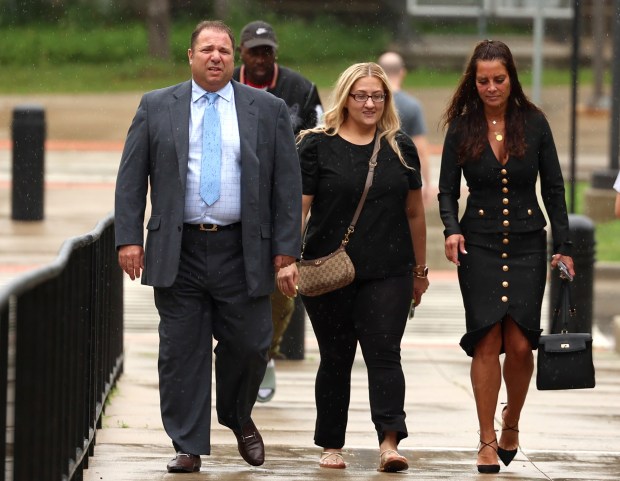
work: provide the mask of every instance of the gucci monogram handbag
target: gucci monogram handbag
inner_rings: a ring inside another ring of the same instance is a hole
[[[298,265],[299,276],[298,289],[302,295],[311,296],[317,296],[340,288],[349,284],[354,280],[355,274],[355,269],[352,262],[345,249],[345,245],[341,244],[337,250],[324,257],[310,260],[301,260]]]
[[[302,258],[298,263],[299,278],[298,283],[298,293],[307,296],[318,296],[346,286],[353,282],[355,275],[355,268],[345,249],[349,241],[349,236],[353,233],[369,189],[372,184],[380,142],[380,138],[377,134],[372,155],[369,162],[369,168],[364,189],[354,215],[340,246],[333,252],[323,257],[307,260]]]

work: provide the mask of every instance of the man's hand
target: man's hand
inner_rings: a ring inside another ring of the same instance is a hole
[[[295,263],[296,259],[295,257],[284,255],[276,255],[273,260],[273,263],[276,274],[281,268],[289,267],[288,266]]]
[[[119,248],[118,253],[118,259],[121,269],[129,275],[132,281],[139,278],[144,267],[144,250],[142,246],[138,245],[124,245]]]

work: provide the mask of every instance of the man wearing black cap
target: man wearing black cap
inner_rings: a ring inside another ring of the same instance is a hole
[[[284,100],[288,107],[292,125],[296,135],[300,130],[315,127],[323,111],[316,86],[297,72],[276,63],[278,45],[275,33],[271,25],[262,21],[254,21],[245,26],[241,33],[239,49],[242,65],[234,70],[233,78],[247,85],[265,90]]]
[[[316,86],[297,72],[276,63],[278,45],[275,33],[271,25],[259,20],[250,23],[242,29],[238,48],[242,65],[234,69],[233,78],[242,83],[268,92],[282,99],[287,104],[294,133],[316,126],[323,112],[322,106]],[[272,318],[274,330],[272,342],[269,353],[270,359],[265,376],[257,397],[258,402],[269,402],[275,393],[275,365],[273,359],[284,357],[280,352],[280,344],[284,333],[290,322],[294,309],[294,300],[286,297],[277,288],[271,296],[272,308]]]

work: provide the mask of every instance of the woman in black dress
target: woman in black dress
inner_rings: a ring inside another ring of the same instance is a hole
[[[306,220],[311,207],[303,256],[306,260],[325,256],[337,248],[346,233],[363,191],[376,135],[381,141],[374,178],[354,231],[345,247],[356,269],[355,281],[346,287],[315,297],[301,296],[318,340],[321,359],[316,380],[315,392],[317,412],[315,443],[323,448],[319,466],[327,468],[345,468],[342,451],[345,439],[351,384],[351,372],[358,341],[367,367],[371,415],[378,436],[380,456],[379,469],[385,471],[400,471],[408,468],[407,459],[397,452],[398,442],[407,436],[404,407],[405,384],[400,355],[400,346],[412,300],[417,304],[428,287],[426,263],[426,233],[419,160],[416,149],[410,138],[402,132],[387,79],[383,70],[375,63],[354,64],[342,73],[334,89],[332,107],[326,112],[321,126],[301,132],[298,147],[301,162],[303,191],[302,218]],[[278,272],[277,285],[285,295],[295,296],[298,276],[295,264]]]
[[[480,473],[495,473],[499,471],[498,456],[506,466],[516,455],[518,447],[518,424],[534,367],[532,350],[537,348],[540,334],[540,313],[546,278],[546,220],[537,200],[536,183],[540,176],[542,199],[551,224],[554,253],[551,263],[552,269],[562,260],[574,275],[573,263],[570,253],[569,231],[563,179],[550,127],[543,113],[527,99],[520,85],[512,54],[503,42],[486,40],[477,44],[459,85],[444,115],[444,121],[448,128],[443,150],[438,195],[441,217],[445,227],[445,252],[447,259],[458,266],[459,281],[466,313],[466,333],[461,340],[461,347],[472,357],[471,378],[480,428],[480,440],[477,464]],[[502,432],[498,443],[493,423],[503,374],[508,401],[501,414]],[[458,200],[461,192],[461,174],[465,177],[469,191],[466,208],[459,222]],[[500,353],[506,353],[502,371]]]

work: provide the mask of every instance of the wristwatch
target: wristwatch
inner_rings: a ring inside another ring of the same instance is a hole
[[[425,265],[416,265],[413,269],[413,273],[414,277],[419,278],[427,278],[428,274],[428,267]]]

